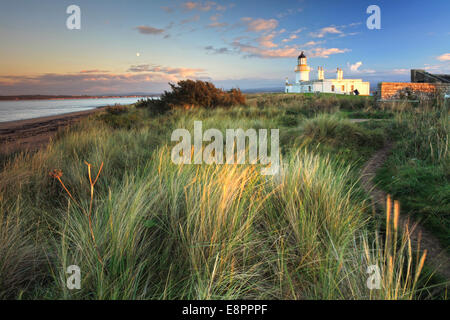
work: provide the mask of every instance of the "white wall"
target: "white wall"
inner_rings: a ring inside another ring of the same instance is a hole
[[[307,83],[303,83],[290,85],[285,87],[285,93],[305,93],[312,92],[310,93],[319,92],[341,94],[351,94],[352,90],[352,85],[354,86],[354,90],[357,89],[360,95],[370,95],[370,86],[369,82],[363,82],[359,80],[346,79],[342,80],[337,80],[330,79],[323,81],[314,81]],[[332,88],[333,84],[336,90],[332,91]],[[342,90],[342,85],[344,85],[344,90]],[[311,90],[308,89],[311,87]]]

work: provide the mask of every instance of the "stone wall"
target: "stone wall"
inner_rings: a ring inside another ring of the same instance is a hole
[[[450,84],[434,83],[416,83],[388,82],[382,82],[378,84],[377,98],[382,100],[386,100],[400,98],[399,95],[405,92],[411,92],[415,93],[419,95],[431,95],[437,92],[443,91],[448,92],[450,91]]]

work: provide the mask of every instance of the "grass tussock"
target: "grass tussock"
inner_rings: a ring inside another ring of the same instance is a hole
[[[303,135],[307,141],[306,143],[316,142],[323,143],[328,143],[334,145],[354,145],[361,146],[374,145],[379,148],[384,143],[384,136],[382,132],[378,130],[368,130],[346,119],[340,119],[335,116],[325,114],[306,120],[303,125],[304,127]]]

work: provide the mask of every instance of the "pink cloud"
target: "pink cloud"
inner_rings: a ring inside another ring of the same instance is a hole
[[[135,28],[142,34],[147,34],[156,35],[164,33],[165,30],[149,26],[142,25]]]
[[[237,40],[235,40],[232,45],[236,48],[242,53],[246,54],[246,55],[251,57],[270,58],[286,58],[295,57],[298,53],[298,48],[292,47],[287,46],[283,48],[273,49],[267,49],[247,44],[243,44]]]
[[[323,38],[326,34],[342,34],[342,31],[339,30],[335,27],[329,26],[331,27],[327,27],[323,28],[316,32],[312,32],[311,31],[310,36],[319,38]]]
[[[93,72],[85,72],[60,74],[52,73],[22,76],[6,75],[0,76],[0,94],[22,94],[47,93],[51,94],[58,93],[68,93],[72,94],[85,93],[120,92],[134,92],[142,90],[148,92],[151,88],[156,87],[160,89],[166,87],[168,82],[176,82],[186,78],[210,80],[204,69],[176,67],[141,65],[131,66],[127,72],[123,73]]]
[[[444,54],[443,54],[437,57],[437,60],[444,61],[450,61],[450,53],[446,53]]]
[[[200,4],[196,2],[189,1],[187,2],[186,2],[182,5],[188,10],[192,10],[196,8]]]
[[[261,36],[257,40],[260,46],[262,46],[268,48],[274,48],[279,46],[273,42],[273,38],[275,37],[275,34],[273,33],[270,34]]]
[[[310,52],[309,56],[312,57],[328,58],[330,55],[344,53],[350,51],[350,49],[329,48],[328,48],[314,48],[310,50]]]
[[[295,34],[292,34],[288,37],[290,38],[283,39],[282,42],[289,42],[293,40],[298,38],[299,37]]]
[[[220,11],[224,11],[234,6],[234,4],[225,5],[221,5],[213,1],[203,1],[205,2],[199,1],[186,1],[188,2],[184,2],[182,6],[183,6],[185,10],[198,10],[206,12],[212,10]]]
[[[274,29],[278,26],[278,21],[275,19],[263,19],[261,18],[257,19],[253,19],[249,17],[245,17],[241,19],[247,26],[247,30],[255,32],[270,31]]]

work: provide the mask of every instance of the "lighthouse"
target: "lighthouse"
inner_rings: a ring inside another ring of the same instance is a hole
[[[356,94],[356,92],[361,95],[370,95],[370,86],[369,82],[364,81],[361,79],[344,79],[343,75],[343,71],[341,68],[337,68],[337,77],[332,79],[326,79],[325,76],[323,67],[318,67],[317,72],[317,79],[311,81],[309,76],[310,72],[310,69],[307,63],[307,59],[303,51],[302,51],[297,60],[297,64],[295,68],[295,83],[289,83],[289,81],[286,77],[285,88],[285,93],[322,93],[345,94]]]
[[[298,57],[298,63],[295,69],[296,77],[296,83],[300,83],[302,81],[309,81],[309,74],[310,70],[307,64],[307,59],[303,51],[302,51],[300,55]]]

